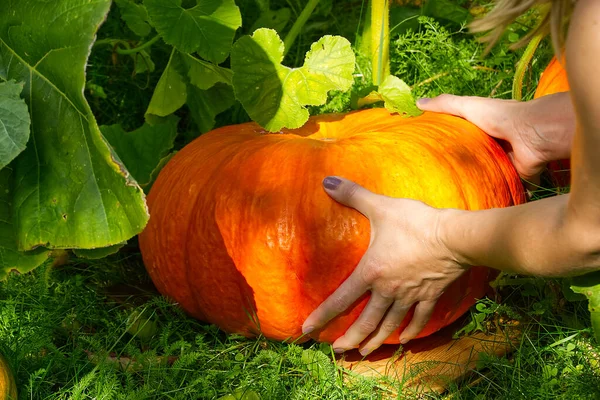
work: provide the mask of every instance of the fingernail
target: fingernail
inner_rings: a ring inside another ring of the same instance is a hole
[[[369,348],[365,348],[359,351],[360,353],[363,357],[368,355],[369,354],[374,350]]]
[[[428,103],[431,99],[429,98],[421,98],[417,100],[417,104],[418,106],[420,105],[424,105]]]
[[[309,326],[307,327],[302,329],[304,335],[305,334],[309,334],[314,330],[314,326]]]
[[[326,189],[333,190],[337,189],[337,188],[342,182],[342,180],[336,177],[326,177],[323,181],[323,185]]]
[[[407,343],[409,340],[405,338],[403,338],[400,340],[400,344],[404,344],[403,345]]]
[[[342,348],[334,348],[334,352],[340,354],[338,353],[342,353],[346,350]]]

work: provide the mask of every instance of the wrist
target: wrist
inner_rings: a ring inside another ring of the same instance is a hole
[[[537,154],[540,159],[545,162],[569,158],[571,153],[572,143],[576,127],[576,121],[574,109],[569,93],[564,92],[546,96],[530,101],[522,103],[518,133],[521,137],[529,139],[524,143],[530,143],[532,152]]]
[[[459,230],[457,228],[462,215],[469,212],[464,210],[454,209],[438,209],[437,238],[440,244],[452,261],[466,269],[474,265],[464,252],[461,250],[460,243],[464,241],[459,236],[461,235]]]

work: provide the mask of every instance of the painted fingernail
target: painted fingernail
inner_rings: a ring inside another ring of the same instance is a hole
[[[339,354],[340,353],[346,352],[345,351],[345,349],[341,348],[334,348],[334,352]]]
[[[417,100],[417,105],[424,105],[428,103],[431,99],[429,98],[421,98]]]
[[[310,334],[313,330],[314,332],[314,326],[309,326],[302,329],[304,335],[305,334]]]
[[[326,177],[323,181],[323,185],[326,189],[333,190],[337,189],[337,188],[342,182],[342,180],[336,177]]]
[[[370,348],[365,348],[359,351],[360,353],[363,357],[368,355],[369,354],[374,350]]]

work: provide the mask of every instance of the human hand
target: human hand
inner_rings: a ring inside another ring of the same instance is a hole
[[[350,277],[305,320],[302,328],[305,333],[320,329],[330,320],[348,308],[367,291],[371,291],[370,300],[358,318],[345,334],[333,343],[333,348],[338,352],[358,347],[364,356],[376,349],[397,329],[412,306],[416,305],[412,320],[401,334],[401,344],[415,338],[428,322],[438,299],[449,285],[466,271],[467,267],[459,264],[441,240],[438,231],[444,211],[430,207],[421,202],[408,199],[398,199],[377,195],[350,181],[334,177],[327,177],[323,183],[326,191],[332,198],[345,205],[354,208],[370,219],[371,235],[369,248]]]
[[[527,102],[466,96],[459,96],[444,94],[431,99],[422,99],[417,102],[418,107],[427,111],[440,112],[459,116],[471,122],[491,136],[504,141],[504,148],[519,174],[524,180],[537,184],[541,173],[545,169],[548,162],[569,157],[576,121],[573,107],[568,93],[558,93]]]

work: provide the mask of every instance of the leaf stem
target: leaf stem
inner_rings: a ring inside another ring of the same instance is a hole
[[[379,86],[390,72],[389,59],[389,0],[371,0],[371,57],[373,80],[374,85]]]
[[[522,89],[524,77],[526,71],[532,59],[534,54],[540,43],[545,36],[545,33],[537,33],[531,40],[527,46],[520,60],[518,61],[515,72],[512,89],[512,98],[515,100],[522,101]]]
[[[292,47],[295,41],[301,30],[308,20],[312,14],[312,13],[320,1],[321,0],[309,0],[308,2],[286,36],[284,40],[284,57]]]
[[[512,98],[515,100],[522,101],[522,90],[524,75],[540,43],[545,36],[545,32],[541,31],[532,37],[516,67],[515,74],[513,79],[512,94]],[[538,7],[538,11],[543,15],[547,14],[550,10],[549,5],[545,4]],[[539,24],[543,21],[543,17],[540,17],[535,27],[539,27]]]
[[[127,54],[131,54],[139,52],[151,46],[155,43],[160,39],[160,35],[157,34],[156,36],[142,44],[134,48],[130,49],[125,49],[117,48],[116,51],[117,53],[127,55]]]
[[[160,39],[160,35],[157,34],[156,36],[142,44],[134,48],[130,48],[130,46],[128,42],[122,39],[111,39],[113,38],[103,39],[99,40],[94,43],[94,46],[109,45],[124,45],[125,49],[117,47],[115,51],[119,54],[127,55],[136,53],[141,51],[151,46],[155,43]]]

